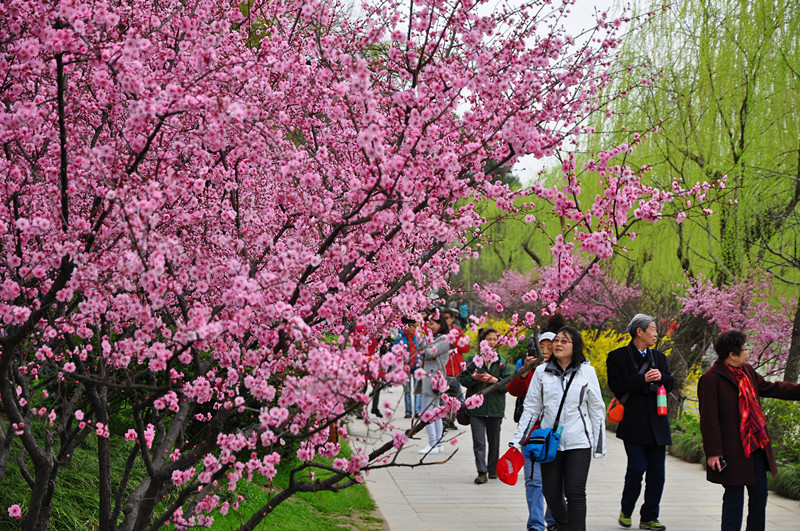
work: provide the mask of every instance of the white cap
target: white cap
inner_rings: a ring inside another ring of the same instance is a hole
[[[548,340],[552,341],[555,337],[555,333],[554,333],[550,331],[546,331],[539,336],[539,343],[540,343],[544,340]]]

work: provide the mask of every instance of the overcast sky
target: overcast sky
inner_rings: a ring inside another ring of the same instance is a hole
[[[568,34],[577,35],[595,25],[595,9],[601,11],[605,10],[611,19],[616,18],[616,14],[621,13],[620,0],[576,0],[575,5],[565,22],[565,27]],[[529,184],[537,179],[537,175],[540,170],[558,165],[558,161],[553,157],[549,159],[536,159],[532,156],[525,156],[513,166],[513,173],[525,184]]]

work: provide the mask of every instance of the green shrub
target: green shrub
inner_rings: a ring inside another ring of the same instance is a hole
[[[670,454],[689,462],[703,463],[706,459],[703,451],[702,440],[698,418],[690,414],[686,414],[673,420],[672,427],[672,445],[669,450]]]
[[[768,481],[770,489],[781,495],[795,500],[800,499],[800,466],[796,465],[791,465],[787,466],[779,466],[778,473],[775,477],[768,473]]]
[[[777,461],[784,460],[791,464],[800,465],[800,403],[792,401],[764,398],[761,403],[767,420],[767,424],[774,452]]]

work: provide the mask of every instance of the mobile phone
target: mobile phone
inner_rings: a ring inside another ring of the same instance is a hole
[[[719,466],[718,471],[720,472],[724,470],[727,466],[728,464],[726,460],[724,458],[720,457],[718,463],[719,461]]]

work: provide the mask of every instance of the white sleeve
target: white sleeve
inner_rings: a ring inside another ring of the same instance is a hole
[[[521,440],[527,433],[541,414],[543,409],[542,381],[544,365],[540,365],[535,371],[531,379],[524,402],[524,409],[511,443],[519,449]]]
[[[591,369],[586,371],[586,376],[588,383],[588,389],[587,402],[592,429],[592,433],[593,437],[591,443],[594,450],[594,457],[598,458],[606,455],[607,451],[606,443],[605,439],[606,435],[605,422],[605,407],[595,369],[591,366],[587,366]]]

